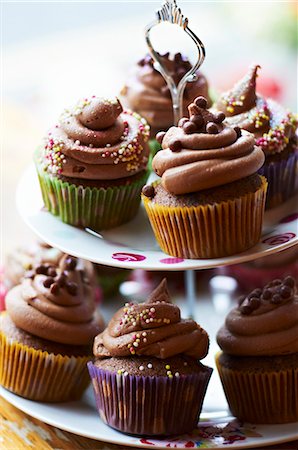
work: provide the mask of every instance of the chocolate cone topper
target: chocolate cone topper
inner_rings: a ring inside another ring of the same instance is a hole
[[[159,302],[162,302],[171,303],[171,300],[170,295],[168,291],[166,278],[164,278],[161,282],[150,295],[146,301],[145,303],[148,304]]]
[[[207,99],[202,96],[195,98],[195,101],[188,106],[189,118],[184,117],[179,121],[178,126],[182,128],[186,134],[199,133],[217,134],[223,129],[221,124],[225,118],[225,114],[222,112],[213,113],[207,109]],[[173,151],[179,151],[177,141],[175,141],[168,146]]]
[[[259,65],[253,65],[250,69],[246,75],[229,91],[223,94],[218,103],[218,108],[224,110],[227,116],[233,116],[249,110],[255,106],[256,106],[257,95],[256,94],[256,81],[258,74]]]
[[[110,100],[97,97],[93,97],[83,108],[81,112],[77,117],[82,124],[88,128],[94,130],[102,130],[112,126],[115,122],[117,118],[123,110],[122,106],[117,98]]]

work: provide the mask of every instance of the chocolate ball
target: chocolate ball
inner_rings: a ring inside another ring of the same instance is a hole
[[[260,306],[261,302],[260,298],[256,297],[251,297],[249,301],[249,304],[251,308],[255,310],[256,309]]]
[[[58,295],[60,288],[58,284],[59,283],[53,283],[50,288],[50,290],[51,294],[56,295]]]
[[[290,286],[286,285],[285,285],[280,288],[280,294],[282,298],[286,299],[290,297],[292,293],[292,290]]]
[[[151,185],[145,185],[142,189],[142,194],[147,197],[149,198],[153,198],[155,194],[155,191],[153,186]]]
[[[36,272],[36,274],[41,274],[45,275],[47,274],[48,266],[44,265],[41,265],[37,266],[35,270]]]
[[[268,289],[264,289],[262,296],[263,299],[266,300],[270,300],[272,296],[272,292]]]
[[[157,133],[156,135],[156,139],[161,145],[162,143],[163,139],[166,133],[167,132],[161,131]]]
[[[182,148],[182,144],[180,140],[176,140],[172,141],[169,145],[169,149],[173,152],[180,152]]]
[[[72,257],[68,257],[65,261],[65,268],[70,271],[72,271],[76,268],[77,262],[76,258]]]
[[[189,120],[188,118],[184,117],[180,119],[178,123],[178,126],[182,128],[184,124],[188,122]]]
[[[192,122],[189,121],[187,122],[183,125],[183,129],[186,134],[191,134],[197,131],[197,126]]]
[[[225,119],[225,115],[224,113],[220,111],[221,112],[216,113],[213,115],[213,119],[216,124],[218,124],[222,123]]]
[[[209,122],[206,126],[206,130],[208,134],[218,134],[219,131],[217,125],[213,122]]]
[[[44,281],[43,283],[44,287],[48,288],[52,287],[50,286],[56,281],[51,277],[47,277]]]
[[[50,277],[54,277],[53,278],[57,276],[57,272],[56,271],[53,267],[49,267],[47,271],[47,275]]]
[[[250,304],[246,299],[241,306],[240,305],[240,309],[239,307],[241,314],[246,315],[247,315],[251,314],[253,309],[252,308]]]
[[[275,294],[272,296],[271,303],[276,304],[280,304],[282,302],[282,298],[279,294]]]
[[[207,108],[207,99],[205,98],[206,97],[201,96],[197,97],[194,101],[194,103],[199,107],[205,109]]]
[[[250,295],[252,297],[260,297],[262,293],[262,289],[258,288],[256,289],[254,289]]]

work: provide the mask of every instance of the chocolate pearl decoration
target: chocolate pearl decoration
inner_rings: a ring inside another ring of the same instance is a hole
[[[153,186],[151,185],[145,185],[142,190],[143,195],[149,198],[153,198],[155,194],[155,191]]]
[[[206,126],[206,130],[208,134],[218,134],[219,132],[217,125],[213,122],[209,122]]]
[[[272,296],[272,292],[268,289],[264,289],[262,296],[263,299],[266,300],[270,300]]]
[[[188,121],[183,125],[183,129],[186,134],[191,134],[197,131],[197,126],[192,122]]]
[[[169,144],[169,149],[173,152],[180,152],[182,148],[182,144],[181,141],[177,140],[173,141]]]
[[[53,267],[49,267],[47,271],[47,275],[50,277],[54,277],[53,278],[57,276],[57,272],[56,271]]]
[[[64,286],[67,278],[65,274],[63,273],[56,279],[58,280],[56,280],[59,286],[62,287]]]
[[[162,144],[163,139],[166,133],[162,131],[160,132],[158,132],[156,136],[156,140],[161,144]]]
[[[271,301],[271,303],[276,304],[278,304],[282,302],[282,297],[278,294],[277,293],[273,295]]]
[[[283,286],[282,286],[280,290],[280,294],[282,298],[286,299],[290,297],[292,293],[292,290],[290,286],[285,285]]]
[[[201,96],[197,97],[194,101],[194,103],[199,107],[205,109],[207,108],[207,99],[205,98],[206,97]]]
[[[293,277],[291,276],[287,276],[284,280],[283,284],[292,288],[295,286],[295,281]]]
[[[240,307],[240,311],[242,314],[247,315],[251,314],[252,310],[253,310],[251,306],[249,301],[246,299],[242,304]]]
[[[249,303],[250,307],[254,310],[256,309],[260,306],[261,302],[260,298],[256,297],[251,297],[249,301]]]
[[[45,275],[47,274],[48,266],[42,264],[42,265],[37,266],[35,270],[36,274],[40,274]]]
[[[54,278],[50,277],[47,277],[44,281],[43,283],[44,287],[49,288],[50,288],[53,283],[55,282]]]
[[[70,271],[73,271],[75,269],[77,264],[77,260],[75,258],[71,257],[70,257],[66,259],[65,264],[65,268]]]
[[[213,115],[213,119],[216,124],[218,124],[222,123],[225,119],[225,115],[224,113],[220,111],[221,112],[216,113]]]
[[[188,122],[190,120],[185,117],[184,117],[180,119],[178,123],[178,126],[182,128],[184,124]]]
[[[60,288],[58,282],[57,284],[56,282],[52,284],[50,288],[50,290],[51,294],[56,295],[60,294],[59,293]]]

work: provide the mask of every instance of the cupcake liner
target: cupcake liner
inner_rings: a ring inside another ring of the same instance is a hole
[[[37,166],[38,176],[42,194],[43,200],[48,211],[57,216],[64,222],[75,226],[84,228],[87,227],[98,231],[115,227],[120,225],[132,219],[136,214],[138,210],[140,202],[140,193],[149,176],[149,171],[144,172],[143,176],[127,185],[114,186],[106,188],[86,187],[74,185],[49,174]]]
[[[201,410],[203,401],[212,370],[208,367],[200,373],[171,378],[159,376],[153,377],[146,376],[122,375],[102,370],[89,361],[88,367],[92,382],[99,414],[102,420],[110,426],[125,433],[150,436],[180,434],[191,431],[196,427]]]
[[[90,382],[86,365],[90,358],[86,357],[63,356],[32,348],[7,338],[3,333],[0,333],[0,383],[3,387],[16,394],[29,399],[37,401],[52,402],[59,402],[79,399]]]
[[[298,178],[297,174],[298,170],[298,153],[294,151],[295,152],[290,153],[287,159],[278,159],[274,160],[274,157],[266,160],[264,166],[257,172],[261,175],[265,176],[268,182],[268,188],[266,202],[266,209],[270,209],[279,205],[295,194],[298,189]]]
[[[261,234],[265,203],[267,183],[263,176],[261,186],[256,192],[248,193],[241,197],[218,203],[188,207],[171,207],[155,204],[148,197],[142,196],[144,204],[156,238],[162,250],[172,256],[184,258],[213,258],[231,255],[242,252],[252,247],[259,241]]]
[[[216,357],[216,364],[230,409],[234,416],[243,421],[254,423],[267,424],[289,423],[298,421],[298,368],[284,368],[278,371],[273,367],[272,371],[265,370],[256,372],[245,370],[241,371],[225,367],[219,363],[220,352]]]

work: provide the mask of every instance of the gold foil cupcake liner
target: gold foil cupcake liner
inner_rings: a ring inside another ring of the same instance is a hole
[[[273,365],[272,371],[265,370],[261,371],[237,370],[225,367],[219,362],[220,352],[216,357],[216,364],[230,409],[233,415],[239,419],[246,422],[262,424],[268,424],[289,423],[298,421],[298,368],[286,368],[278,371]]]
[[[86,357],[63,356],[32,348],[7,338],[3,333],[0,333],[0,383],[3,387],[16,394],[29,399],[37,401],[52,402],[59,402],[79,399],[90,382],[86,363],[92,358]]]
[[[156,238],[162,250],[172,256],[186,258],[214,258],[231,255],[245,251],[255,245],[259,240],[261,235],[265,204],[267,185],[266,179],[262,177],[261,187],[255,192],[249,193],[238,198],[218,203],[187,207],[170,207],[154,203],[148,198],[143,195],[143,202]]]

